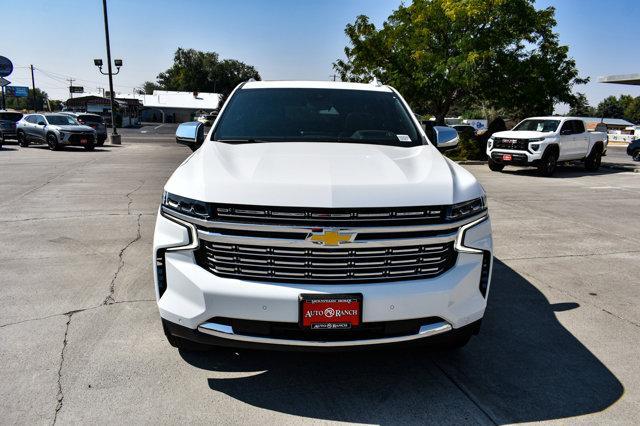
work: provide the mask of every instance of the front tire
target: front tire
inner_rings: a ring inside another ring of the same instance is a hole
[[[599,146],[595,146],[589,156],[585,160],[585,168],[589,171],[595,172],[599,170],[601,164],[602,154],[602,148]]]
[[[59,150],[59,146],[57,137],[53,134],[52,135],[51,133],[47,135],[47,143],[51,151],[55,151]]]
[[[89,151],[93,151],[95,147],[95,145],[93,141],[84,146],[85,150]]]
[[[496,162],[489,158],[488,163],[489,168],[491,171],[500,172],[504,169],[505,165]]]
[[[21,131],[17,133],[17,136],[20,147],[21,147],[25,148],[29,146],[29,143],[24,132]]]
[[[548,177],[553,175],[555,171],[557,166],[558,154],[555,152],[546,153],[540,161],[537,168],[539,175]]]
[[[632,154],[632,159],[635,161],[640,161],[640,149],[636,149]]]

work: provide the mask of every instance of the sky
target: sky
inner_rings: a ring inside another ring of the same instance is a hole
[[[263,79],[296,79],[327,80],[333,74],[332,62],[344,56],[343,50],[348,41],[344,33],[345,26],[363,13],[379,26],[399,4],[400,0],[173,0],[108,0],[112,58],[123,58],[124,66],[114,80],[117,92],[130,92],[169,67],[176,49],[180,47],[219,52],[220,58],[234,58],[255,66]],[[3,18],[0,27],[0,55],[8,57],[16,67],[9,79],[15,85],[30,85],[30,63],[35,67],[36,86],[46,91],[52,99],[68,99],[67,78],[75,78],[74,85],[84,86],[86,92],[96,92],[98,87],[108,88],[107,76],[101,76],[93,63],[93,58],[106,58],[101,0],[1,0],[0,7]],[[640,5],[639,0],[536,0],[537,8],[555,6],[558,24],[556,30],[562,44],[569,45],[569,55],[575,59],[581,76],[590,78],[591,82],[575,89],[586,94],[591,104],[596,104],[606,96],[624,94],[640,96],[640,87],[597,83],[599,75],[640,73],[640,32],[637,27]],[[559,106],[560,113],[567,106]]]

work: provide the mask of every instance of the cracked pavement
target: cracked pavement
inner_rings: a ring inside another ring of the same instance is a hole
[[[8,144],[0,153],[0,393],[0,416],[3,424],[152,423],[353,423],[498,424],[528,422],[633,424],[640,409],[640,368],[636,358],[640,343],[639,228],[634,224],[640,205],[640,174],[609,171],[593,175],[576,168],[562,169],[554,179],[540,178],[525,170],[490,173],[485,166],[466,166],[481,180],[488,193],[494,231],[496,258],[489,305],[481,334],[461,351],[449,354],[402,351],[326,354],[303,354],[221,350],[204,354],[180,353],[167,344],[159,322],[152,281],[151,242],[156,213],[164,182],[191,151],[176,145],[171,135],[123,129],[123,145],[86,152],[78,148],[55,152],[36,147],[24,149]]]

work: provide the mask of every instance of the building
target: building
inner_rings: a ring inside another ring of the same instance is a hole
[[[107,123],[111,123],[111,105],[110,98],[95,94],[88,94],[88,95],[68,99],[65,103],[65,111],[84,112],[92,113],[102,115]],[[140,100],[134,97],[123,97],[117,96],[115,100],[117,107],[115,117],[117,127],[129,127],[138,125],[140,122],[140,111],[142,107]]]
[[[627,74],[625,75],[613,75],[601,77],[597,80],[601,83],[623,84],[628,85],[640,85],[640,74]]]
[[[157,122],[165,123],[170,122],[181,123],[179,122],[193,121],[195,117],[201,114],[206,114],[218,109],[221,95],[214,93],[190,92],[182,92],[155,90],[152,95],[137,95],[141,101],[143,106],[142,115],[142,121]]]

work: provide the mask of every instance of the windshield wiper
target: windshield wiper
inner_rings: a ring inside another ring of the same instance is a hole
[[[276,140],[257,139],[251,138],[247,139],[216,139],[215,142],[230,143],[240,144],[245,143],[255,143],[272,142]]]

